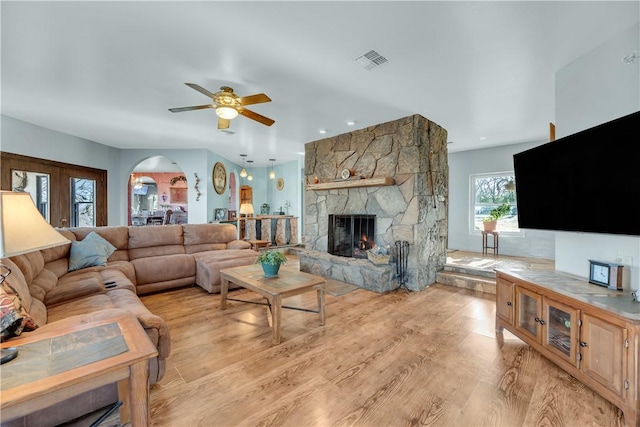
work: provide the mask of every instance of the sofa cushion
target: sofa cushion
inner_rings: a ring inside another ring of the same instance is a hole
[[[84,240],[90,233],[95,232],[116,247],[116,251],[113,252],[108,259],[108,261],[113,261],[128,260],[128,243],[129,235],[127,226],[101,226],[99,227],[77,227],[65,229],[73,234],[75,238],[70,240]]]
[[[179,245],[183,245],[183,230],[181,225],[168,225],[163,227],[129,227],[129,240],[128,245],[129,249],[134,249],[159,246]]]
[[[47,308],[61,303],[97,293],[103,293],[105,289],[103,285],[100,273],[93,271],[78,270],[76,275],[66,275],[61,278],[53,289],[48,292],[45,296],[44,302]]]
[[[227,248],[227,243],[237,239],[237,228],[232,224],[183,224],[184,242],[186,253],[193,253],[205,251],[218,250]]]
[[[47,249],[44,249],[40,251],[43,257],[45,264],[58,260],[63,259],[68,259],[69,253],[71,247],[71,243],[66,244]],[[74,234],[70,231],[66,229],[55,229],[62,235],[69,240],[72,241],[78,240]]]
[[[117,248],[95,232],[91,232],[82,241],[72,241],[69,260],[69,271],[79,270],[86,267],[97,266],[105,266],[108,258]]]
[[[200,286],[208,292],[211,293],[219,292],[221,283],[220,272],[223,269],[253,264],[259,253],[249,249],[244,250],[228,250],[208,252],[194,255],[196,259],[196,284]]]
[[[169,281],[176,279],[195,277],[195,261],[193,256],[184,254],[175,254],[171,255],[157,256],[131,260],[136,272],[137,286],[153,283]],[[156,229],[161,227],[152,227]]]

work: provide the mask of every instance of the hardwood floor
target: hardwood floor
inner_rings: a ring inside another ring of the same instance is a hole
[[[227,311],[219,311],[220,295],[210,295],[197,286],[141,297],[146,306],[168,322],[171,332],[172,348],[165,377],[151,389],[151,426],[572,426],[623,426],[623,413],[507,332],[501,349],[494,333],[495,296],[437,284],[421,292],[395,291],[383,295],[360,289],[338,297],[326,296],[327,323],[320,327],[317,314],[285,309],[282,315],[282,344],[273,347],[266,306],[230,301]],[[315,294],[310,293],[284,300],[286,305],[316,308]],[[257,295],[244,290],[229,293],[238,296],[259,299]]]

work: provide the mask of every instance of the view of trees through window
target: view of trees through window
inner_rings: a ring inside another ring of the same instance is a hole
[[[86,179],[72,178],[71,190],[72,190],[71,198],[72,202],[72,220],[71,226],[76,227],[88,226],[92,227],[95,226],[95,180]]]
[[[473,230],[483,230],[483,220],[489,216],[491,210],[505,203],[509,205],[511,209],[510,213],[499,221],[497,231],[515,232],[519,232],[517,214],[516,195],[514,182],[516,181],[512,174],[501,174],[497,175],[480,175],[472,177],[472,182],[474,198],[473,209]]]

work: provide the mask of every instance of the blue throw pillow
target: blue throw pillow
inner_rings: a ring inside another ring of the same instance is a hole
[[[95,232],[91,232],[81,241],[72,241],[70,250],[69,271],[73,271],[83,268],[94,266],[102,266],[106,265],[108,257],[117,249],[112,244]]]

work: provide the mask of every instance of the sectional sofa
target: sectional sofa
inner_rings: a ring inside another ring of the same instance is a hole
[[[166,360],[170,352],[170,332],[164,320],[150,312],[139,299],[139,295],[197,284],[210,293],[220,291],[220,269],[254,263],[258,253],[250,249],[250,243],[236,239],[236,227],[231,224],[184,224],[180,225],[95,227],[58,229],[72,243],[54,248],[37,251],[1,260],[2,264],[13,270],[6,283],[18,293],[21,305],[39,328],[22,334],[37,334],[42,331],[116,315],[124,311],[134,314],[158,351],[158,356],[150,361],[150,385],[160,381],[165,372]],[[76,397],[73,402],[53,407],[26,420],[15,420],[14,425],[48,425],[61,423],[114,402],[117,395],[115,387],[107,387]],[[3,419],[2,425],[11,425]]]

